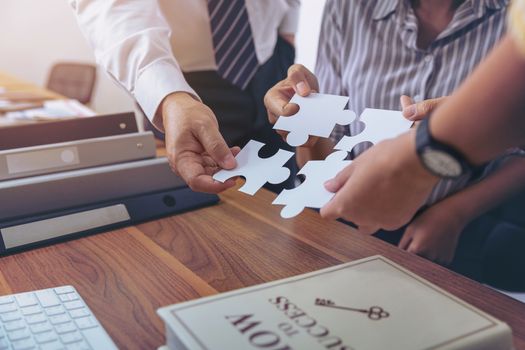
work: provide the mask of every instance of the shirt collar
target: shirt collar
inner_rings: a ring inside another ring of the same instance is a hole
[[[382,1],[378,1],[378,3],[373,12],[373,19],[375,20],[379,20],[383,19],[387,17],[394,12],[395,12],[396,8],[401,0],[380,0]]]
[[[379,20],[384,19],[396,11],[397,6],[399,5],[400,1],[407,1],[405,0],[381,0],[375,8],[373,12],[373,20]],[[487,9],[497,10],[501,9],[509,4],[510,0],[467,0],[467,2],[471,2],[473,7],[477,8],[476,12],[480,15],[484,14],[486,8]]]

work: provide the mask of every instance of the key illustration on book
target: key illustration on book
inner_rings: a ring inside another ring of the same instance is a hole
[[[368,318],[372,320],[380,320],[384,318],[387,318],[391,315],[381,307],[377,306],[373,306],[368,309],[353,308],[349,307],[341,306],[336,305],[333,301],[329,299],[325,299],[317,298],[315,301],[315,305],[320,306],[333,308],[363,313],[367,314]]]

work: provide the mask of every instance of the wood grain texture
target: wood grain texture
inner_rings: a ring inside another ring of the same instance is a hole
[[[187,300],[288,277],[369,256],[380,254],[396,262],[464,300],[509,324],[513,330],[516,349],[525,349],[525,305],[428,261],[400,250],[373,237],[359,235],[351,228],[341,223],[323,220],[315,211],[307,210],[294,219],[282,219],[279,214],[281,207],[270,205],[275,195],[263,189],[253,197],[242,194],[234,188],[222,194],[218,205],[142,224],[137,226],[96,235],[0,258],[0,295],[71,284],[77,289],[119,347],[123,349],[154,349],[164,343],[164,326],[155,311],[160,307]],[[0,85],[19,91],[43,91],[37,88],[0,73]],[[165,155],[165,149],[159,148],[158,155]]]

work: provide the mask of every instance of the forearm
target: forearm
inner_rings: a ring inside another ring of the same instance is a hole
[[[330,139],[319,139],[313,147],[296,147],[296,160],[299,167],[302,168],[308,161],[313,160],[323,160],[332,152],[335,145]]]
[[[525,59],[519,51],[513,39],[506,37],[480,65],[461,87],[444,104],[438,108],[432,117],[430,125],[431,131],[435,138],[454,147],[460,151],[474,164],[480,164],[491,159],[513,146],[525,145],[525,99],[523,93],[525,89]]]
[[[509,160],[497,171],[481,181],[443,200],[439,205],[447,205],[465,224],[485,213],[499,206],[506,200],[525,188],[525,158],[521,157],[516,157]]]

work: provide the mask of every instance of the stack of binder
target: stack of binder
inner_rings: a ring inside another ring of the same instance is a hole
[[[132,224],[218,202],[218,196],[193,192],[170,169],[166,158],[156,158],[155,140],[151,132],[138,132],[133,112],[94,117],[0,128],[0,211],[0,254],[6,254],[44,244]]]

